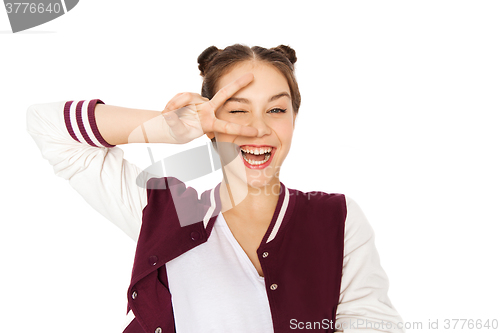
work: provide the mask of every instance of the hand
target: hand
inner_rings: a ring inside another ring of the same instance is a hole
[[[169,133],[176,143],[186,143],[205,134],[211,138],[214,136],[214,132],[226,133],[233,135],[254,136],[258,135],[258,130],[253,127],[241,125],[229,122],[216,118],[215,113],[224,103],[228,99],[241,89],[249,84],[253,79],[253,75],[249,72],[221,89],[215,94],[211,100],[194,93],[182,93],[175,96],[169,102],[162,113],[169,127]]]

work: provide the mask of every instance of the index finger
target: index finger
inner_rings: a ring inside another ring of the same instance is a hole
[[[214,112],[221,106],[225,103],[225,101],[235,94],[238,91],[249,84],[254,78],[253,73],[247,73],[234,81],[225,86],[217,92],[209,102],[208,102]]]

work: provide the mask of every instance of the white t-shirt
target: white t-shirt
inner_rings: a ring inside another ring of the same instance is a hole
[[[207,242],[200,245],[172,260],[166,264],[169,286],[172,298],[177,333],[200,332],[212,332],[210,328],[218,328],[214,332],[248,332],[273,333],[273,328],[271,314],[265,287],[264,278],[260,276],[247,255],[234,237],[221,213],[217,218]]]

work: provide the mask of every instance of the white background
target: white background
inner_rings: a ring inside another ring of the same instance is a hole
[[[24,32],[12,34],[6,12],[0,8],[0,95],[2,155],[1,246],[0,304],[2,332],[32,331],[47,332],[119,332],[126,312],[126,296],[136,244],[86,204],[67,182],[55,176],[26,131],[25,114],[28,106],[38,103],[99,98],[110,105],[159,110],[178,92],[200,90],[201,82],[195,59],[208,46],[215,45],[221,48],[236,43],[272,47],[286,43],[297,51],[296,70],[303,101],[297,122],[292,149],[282,171],[282,182],[290,188],[346,193],[359,203],[374,228],[382,265],[390,278],[390,298],[406,323],[423,322],[423,329],[409,331],[427,332],[428,322],[455,318],[500,320],[499,291],[500,160],[499,156],[500,72],[500,2],[494,1],[348,1],[331,3],[311,1],[151,1],[84,0],[64,16]],[[146,147],[125,147],[130,160],[144,167],[150,163]],[[155,146],[155,156],[166,153]]]

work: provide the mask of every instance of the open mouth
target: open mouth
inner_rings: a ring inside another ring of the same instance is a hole
[[[241,149],[242,156],[245,162],[246,162],[251,166],[255,166],[257,167],[266,164],[271,158],[274,147],[262,147],[242,146]]]

